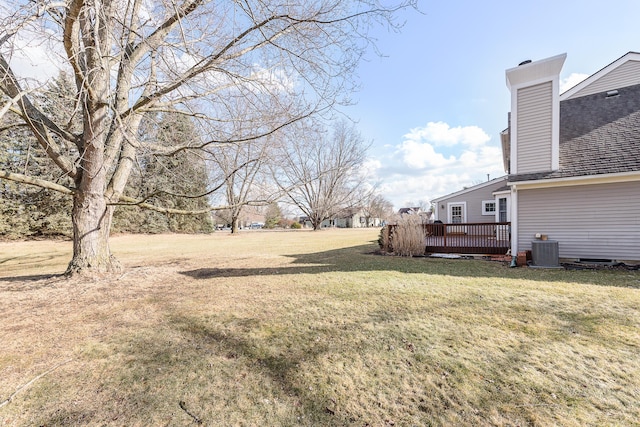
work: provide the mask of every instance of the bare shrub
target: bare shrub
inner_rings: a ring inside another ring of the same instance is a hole
[[[422,218],[417,215],[406,215],[399,219],[390,237],[390,240],[394,253],[400,256],[413,256],[425,254],[425,237],[422,225]]]

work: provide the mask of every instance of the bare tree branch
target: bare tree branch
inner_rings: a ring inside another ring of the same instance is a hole
[[[146,198],[142,200],[122,195],[117,202],[108,203],[113,206],[133,206],[147,209],[162,213],[170,214],[189,215],[199,215],[213,211],[228,209],[229,205],[210,207],[199,210],[185,210],[169,208],[158,206],[145,202]],[[68,195],[73,195],[77,190],[52,182],[20,174],[3,171],[0,171],[0,179],[4,179],[23,184],[31,185]],[[244,203],[242,205],[253,205],[260,206],[268,204],[269,200],[257,200]],[[201,195],[195,195],[191,196],[185,195],[180,195],[180,197],[195,198],[203,196]],[[218,188],[211,190],[215,192]]]
[[[74,135],[62,129],[58,126],[37,108],[33,104],[27,95],[31,91],[22,89],[9,65],[2,54],[0,52],[0,89],[8,96],[14,100],[20,111],[20,114],[27,125],[31,128],[39,143],[45,150],[51,159],[61,168],[64,173],[72,177],[77,176],[77,171],[72,161],[64,155],[59,145],[52,137],[51,132],[69,141],[75,142],[76,138]]]
[[[13,173],[5,171],[0,171],[0,179],[4,179],[20,183],[25,184],[33,185],[41,188],[56,191],[65,194],[70,195],[74,195],[74,189],[69,188],[59,184],[33,177],[28,176],[21,174]]]

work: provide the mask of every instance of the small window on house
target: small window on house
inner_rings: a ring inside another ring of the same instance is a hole
[[[461,205],[454,205],[452,206],[451,207],[451,222],[455,224],[462,223],[464,222],[464,217],[463,206]]]
[[[482,215],[495,215],[496,209],[496,205],[495,201],[491,200],[492,201],[483,201],[482,204]]]
[[[505,198],[499,198],[499,222],[507,222],[507,199]]]

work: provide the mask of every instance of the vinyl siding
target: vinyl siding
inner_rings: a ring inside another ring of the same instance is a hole
[[[518,250],[530,250],[535,233],[547,234],[550,239],[559,241],[559,254],[561,258],[597,258],[621,260],[640,260],[640,185],[637,181],[628,183],[604,184],[525,190],[518,190]]]
[[[595,81],[581,90],[572,95],[570,99],[607,91],[638,84],[640,84],[640,61],[628,61],[604,76]]]
[[[466,223],[492,223],[496,222],[495,215],[482,215],[482,201],[494,200],[493,192],[504,186],[507,178],[499,180],[494,184],[466,192],[466,193],[451,197],[442,199],[438,199],[437,207],[438,211],[438,219],[444,222],[448,222],[448,210],[447,203],[453,203],[466,202]]]
[[[548,82],[518,90],[517,111],[517,173],[552,171],[552,99],[552,82]]]

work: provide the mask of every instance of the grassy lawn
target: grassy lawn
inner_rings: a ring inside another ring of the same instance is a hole
[[[70,258],[70,242],[0,242],[0,425],[217,426],[409,426],[413,425],[572,426],[640,426],[640,273],[624,271],[577,271],[514,269],[498,262],[373,256],[378,229],[311,232],[248,232],[235,236],[220,232],[209,236],[115,236],[111,248],[128,269],[121,276],[70,280],[60,276]]]

